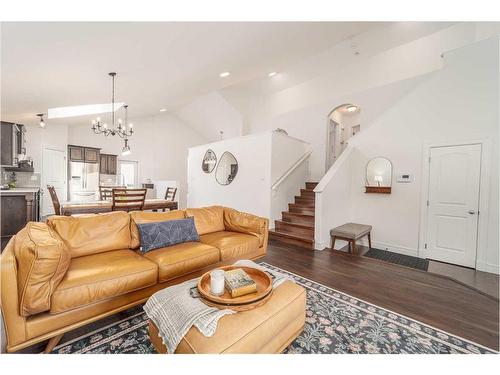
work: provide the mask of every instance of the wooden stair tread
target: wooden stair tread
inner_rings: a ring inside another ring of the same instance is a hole
[[[307,249],[314,249],[315,196],[314,189],[318,183],[314,182],[305,182],[305,188],[300,188],[300,195],[295,195],[293,203],[288,203],[288,211],[282,211],[282,216],[281,220],[275,220],[275,228],[269,231],[269,238],[278,242],[296,246]]]
[[[299,228],[308,229],[314,229],[314,224],[306,225],[308,224],[297,223],[280,220],[275,220],[275,222],[278,222],[284,224],[288,226],[291,226]]]
[[[282,211],[282,214],[289,214],[291,216],[297,216],[302,217],[313,218],[315,217],[314,213],[302,213],[298,212]]]
[[[270,235],[275,236],[287,238],[299,241],[306,243],[311,244],[314,242],[314,238],[309,238],[299,235],[281,230],[277,230],[273,229],[269,231]]]

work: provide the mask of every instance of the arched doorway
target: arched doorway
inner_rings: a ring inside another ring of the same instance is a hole
[[[360,131],[360,114],[361,110],[359,106],[349,103],[338,106],[329,113],[327,118],[326,151],[326,159],[325,172],[331,167],[347,146],[349,139]]]

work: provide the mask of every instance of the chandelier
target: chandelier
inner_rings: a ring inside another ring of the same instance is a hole
[[[118,119],[118,123],[119,124],[115,125],[115,81],[116,73],[112,72],[108,75],[112,77],[112,97],[111,120],[111,125],[109,128],[107,123],[101,123],[100,117],[98,117],[92,121],[92,126],[91,128],[95,134],[104,134],[106,137],[110,135],[114,136],[117,135],[124,139],[124,146],[122,149],[122,155],[126,155],[130,154],[130,147],[128,144],[128,138],[133,135],[133,124],[128,122],[128,105],[124,105],[125,115],[125,120],[124,124],[120,118]]]

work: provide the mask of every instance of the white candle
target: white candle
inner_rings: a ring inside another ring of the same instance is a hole
[[[210,273],[210,284],[211,294],[216,295],[222,295],[224,292],[224,271],[222,270],[215,270]]]

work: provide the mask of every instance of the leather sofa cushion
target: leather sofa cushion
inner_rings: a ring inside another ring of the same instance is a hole
[[[106,299],[151,286],[157,283],[158,268],[156,264],[141,256],[129,249],[123,249],[84,256],[73,259],[65,276],[52,295],[51,308],[50,312],[55,314],[81,307]]]
[[[131,239],[130,228],[130,218],[127,212],[119,211],[82,217],[66,216],[53,216],[49,217],[48,222],[49,226],[55,230],[63,241],[70,251],[73,258],[114,250],[129,248]]]
[[[225,230],[224,223],[224,212],[222,206],[209,206],[211,207],[199,208],[190,208],[186,209],[186,217],[194,217],[196,228],[199,235],[221,231]]]
[[[158,265],[159,271],[159,281],[164,282],[189,273],[196,271],[220,261],[220,253],[218,249],[212,246],[198,242],[188,242],[150,251],[143,256],[152,261]]]
[[[15,237],[14,251],[18,269],[18,277],[19,307],[20,315],[27,316],[50,310],[50,303],[53,290],[58,286],[65,274],[70,264],[71,256],[64,244],[58,237],[56,233],[49,228],[45,223],[35,222],[29,222]]]
[[[235,258],[245,258],[246,254],[254,252],[259,248],[259,239],[255,236],[241,233],[226,231],[211,233],[200,236],[200,240],[202,243],[210,245],[219,249],[220,251],[222,261]]]
[[[263,246],[266,230],[268,226],[268,220],[254,215],[238,211],[234,209],[230,208],[224,207],[224,225],[226,231],[238,232],[256,236],[259,240],[259,247]]]
[[[182,210],[175,210],[173,211],[164,212],[136,211],[130,212],[131,223],[131,241],[130,248],[135,249],[139,248],[140,244],[140,236],[136,224],[141,223],[158,222],[170,220],[185,219],[185,212]]]
[[[192,327],[180,342],[175,353],[193,354],[198,353],[214,354],[225,353],[280,353],[299,335],[303,328],[305,323],[306,293],[304,288],[290,281],[286,281],[274,290],[270,300],[262,306],[255,309],[224,316],[219,321],[215,335],[206,338],[196,327]],[[150,321],[150,339],[159,353],[166,353],[166,348],[158,334],[158,328]]]

